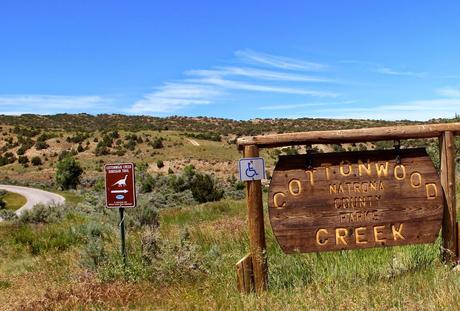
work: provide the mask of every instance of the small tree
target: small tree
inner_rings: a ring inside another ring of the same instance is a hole
[[[33,166],[37,166],[42,165],[42,161],[40,157],[38,156],[34,156],[33,158],[32,156],[31,162]]]
[[[71,156],[67,156],[58,162],[56,167],[57,167],[55,178],[57,185],[63,189],[75,189],[80,182],[80,177],[83,172],[83,170],[78,162]]]
[[[27,156],[19,156],[18,161],[19,163],[23,165],[27,165],[29,162],[29,160]]]
[[[191,189],[194,199],[201,203],[212,201],[219,201],[223,196],[225,192],[217,187],[215,179],[211,175],[202,173],[196,173],[193,177],[191,181]]]

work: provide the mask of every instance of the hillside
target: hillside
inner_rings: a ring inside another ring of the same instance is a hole
[[[3,210],[4,221],[0,223],[0,308],[7,310],[134,310],[270,310],[274,309],[289,310],[457,310],[460,306],[460,275],[442,261],[440,256],[441,238],[433,244],[404,246],[348,251],[287,255],[282,252],[272,231],[267,212],[267,195],[263,194],[269,273],[269,291],[260,296],[240,294],[237,290],[235,263],[248,253],[248,230],[244,185],[236,179],[236,161],[241,155],[235,146],[235,138],[243,132],[266,133],[297,130],[343,128],[400,124],[391,122],[359,120],[262,120],[242,121],[202,118],[146,118],[144,124],[138,122],[145,117],[68,115],[38,117],[34,124],[33,116],[5,117],[0,127],[0,170],[5,182],[36,186],[64,195],[67,203],[57,206],[37,206],[17,218],[8,210]],[[102,167],[106,162],[136,162],[138,198],[137,208],[126,209],[127,264],[120,257],[119,216],[117,209],[106,209]],[[59,191],[54,181],[57,164],[60,158],[69,159],[68,153],[78,160],[83,169],[82,184],[75,190]],[[335,145],[313,145],[315,152],[393,148],[393,141],[384,142]],[[269,174],[279,154],[305,153],[305,146],[272,149],[263,149],[261,154],[267,161]],[[404,147],[428,145],[428,152],[437,159],[437,139],[401,141]]]
[[[163,118],[143,116],[67,114],[45,116],[35,115],[7,116],[0,116],[0,171],[5,179],[52,183],[57,161],[67,153],[74,155],[81,163],[84,169],[83,184],[93,184],[97,178],[101,178],[103,163],[124,162],[147,163],[149,173],[174,173],[180,171],[187,165],[193,164],[197,169],[212,173],[223,179],[236,173],[235,161],[240,157],[235,145],[236,138],[242,135],[318,130],[369,127],[417,123],[410,121],[338,120],[316,119],[258,119],[246,121],[238,121],[226,119],[201,117],[194,118],[176,117]],[[262,155],[267,158],[269,170],[273,165],[280,150],[264,150]],[[346,146],[320,146],[321,151],[338,150]],[[448,122],[453,120],[433,120],[430,122]],[[374,144],[359,147],[374,148]],[[285,152],[293,152],[288,148]]]

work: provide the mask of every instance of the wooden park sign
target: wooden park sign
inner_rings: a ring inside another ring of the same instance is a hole
[[[343,250],[434,242],[442,227],[442,254],[444,262],[459,263],[459,227],[456,219],[455,136],[460,136],[460,123],[418,125],[277,134],[243,137],[236,142],[246,158],[259,157],[259,149],[297,145],[335,144],[423,138],[439,138],[440,169],[438,173],[424,149],[398,149],[381,151],[311,154],[280,157],[273,174],[269,190],[268,205],[269,217],[274,235],[285,253]],[[263,207],[262,184],[260,180],[248,180],[246,185],[248,217],[249,253],[236,264],[239,291],[247,293],[253,291],[260,293],[268,288],[268,270]]]
[[[424,149],[409,149],[397,151],[393,150],[360,152],[324,153],[305,155],[281,156],[274,171],[269,190],[269,213],[271,225],[276,238],[284,252],[315,252],[434,242],[441,227],[444,199],[439,177],[431,160]]]

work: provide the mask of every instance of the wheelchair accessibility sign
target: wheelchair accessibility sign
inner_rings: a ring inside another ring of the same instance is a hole
[[[265,179],[265,163],[263,158],[257,157],[252,158],[243,158],[239,160],[239,172],[240,180],[243,181],[260,180]]]

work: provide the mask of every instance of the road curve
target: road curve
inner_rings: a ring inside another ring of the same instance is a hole
[[[15,212],[18,216],[26,210],[32,209],[34,205],[39,204],[49,205],[52,204],[62,204],[65,202],[65,198],[60,195],[39,189],[26,187],[9,185],[0,185],[0,189],[5,190],[11,192],[17,193],[25,197],[27,200],[26,204],[24,205]]]

